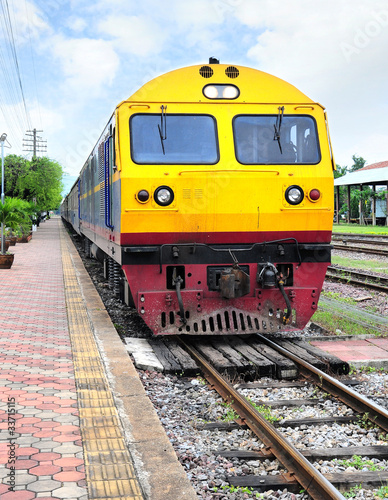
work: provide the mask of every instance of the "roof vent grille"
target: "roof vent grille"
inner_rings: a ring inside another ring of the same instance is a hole
[[[202,66],[199,70],[200,75],[204,78],[209,78],[213,76],[213,69],[209,66]]]
[[[232,66],[230,66],[226,68],[225,73],[227,77],[234,79],[232,78],[237,78],[239,75],[239,71],[236,67]]]

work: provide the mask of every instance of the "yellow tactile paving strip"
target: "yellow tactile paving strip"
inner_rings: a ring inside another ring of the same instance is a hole
[[[87,312],[80,290],[73,264],[66,243],[65,236],[61,230],[61,244],[65,291],[70,336],[72,348],[80,418],[80,422],[86,472],[89,500],[140,500],[144,498],[133,467],[131,457],[126,444],[113,397],[105,373],[102,361],[95,341]]]

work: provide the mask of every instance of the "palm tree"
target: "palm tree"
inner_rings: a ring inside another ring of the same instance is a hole
[[[16,198],[6,197],[3,204],[0,202],[0,212],[1,234],[1,239],[3,240],[1,245],[0,253],[4,254],[5,253],[5,236],[4,231],[6,227],[8,227],[15,231],[21,226],[25,226],[27,219],[26,217],[27,211],[26,201],[22,200]],[[1,249],[4,249],[2,253]]]

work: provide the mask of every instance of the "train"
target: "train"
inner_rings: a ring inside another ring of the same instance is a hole
[[[104,262],[104,271],[115,294],[137,310],[154,335],[238,335],[256,332],[269,333],[303,330],[316,309],[327,269],[331,259],[331,236],[334,208],[333,172],[335,168],[325,108],[282,79],[256,69],[237,65],[223,64],[211,57],[208,63],[176,69],[151,80],[116,107],[80,172],[79,177],[61,204],[61,216],[82,239],[88,253]]]

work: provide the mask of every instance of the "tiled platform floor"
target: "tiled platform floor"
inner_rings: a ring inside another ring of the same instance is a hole
[[[370,339],[350,340],[342,341],[338,340],[328,341],[311,341],[311,344],[325,351],[335,355],[341,359],[359,368],[363,366],[370,366],[378,368],[388,368],[388,338],[368,338]]]
[[[58,217],[42,224],[30,242],[14,246],[15,260],[11,270],[0,270],[0,500],[28,500],[38,498],[42,500],[141,500],[146,496],[155,500],[196,500],[197,496],[173,449],[132,363],[74,246]]]
[[[11,270],[0,270],[0,478],[0,499],[5,500],[30,500],[38,497],[42,500],[63,499],[87,500],[87,495],[74,374],[64,295],[62,263],[59,238],[53,238],[52,232],[59,222],[54,220],[42,224],[28,244],[18,244],[10,249],[16,256]]]

